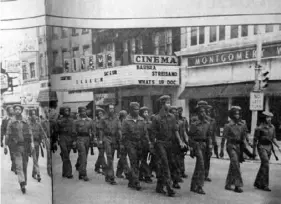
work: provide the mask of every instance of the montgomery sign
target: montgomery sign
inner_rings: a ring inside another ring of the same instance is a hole
[[[207,66],[207,65],[220,64],[231,63],[235,62],[244,61],[255,60],[256,58],[256,48],[255,47],[251,48],[237,50],[222,52],[220,52],[209,54],[191,57],[188,58],[188,67]],[[281,44],[276,44],[278,45],[268,45],[263,47],[262,52],[262,58],[268,58],[281,57]]]

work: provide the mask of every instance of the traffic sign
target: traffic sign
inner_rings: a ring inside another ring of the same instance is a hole
[[[257,111],[265,109],[263,108],[264,102],[264,93],[262,92],[251,92],[250,95],[250,110],[254,110]]]

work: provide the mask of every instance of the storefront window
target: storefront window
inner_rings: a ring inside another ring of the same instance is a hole
[[[216,31],[217,27],[215,26],[211,26],[210,29],[210,42],[214,42],[217,41],[217,29]]]
[[[276,131],[276,136],[277,140],[281,141],[281,103],[280,105],[281,97],[279,96],[271,96],[269,99],[269,111],[273,113],[274,115],[273,120],[272,118],[272,123],[275,127]]]

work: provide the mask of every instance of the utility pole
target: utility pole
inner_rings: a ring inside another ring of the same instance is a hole
[[[260,28],[258,25],[258,32],[256,48],[256,57],[255,74],[255,83],[254,87],[253,92],[260,92],[260,86],[259,77],[261,69],[262,48],[262,38]],[[251,136],[253,137],[256,126],[257,126],[258,110],[254,109],[255,110],[252,110],[251,130]],[[263,99],[262,100],[263,102]]]

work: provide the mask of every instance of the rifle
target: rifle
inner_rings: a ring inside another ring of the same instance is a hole
[[[277,156],[273,146],[272,144],[272,152],[274,156],[276,161],[280,160],[279,159],[278,156]]]
[[[219,158],[218,147],[217,143],[215,146],[214,144],[214,152],[217,158]]]
[[[44,157],[44,153],[41,143],[39,143],[40,148],[41,152],[41,155],[43,159]]]

